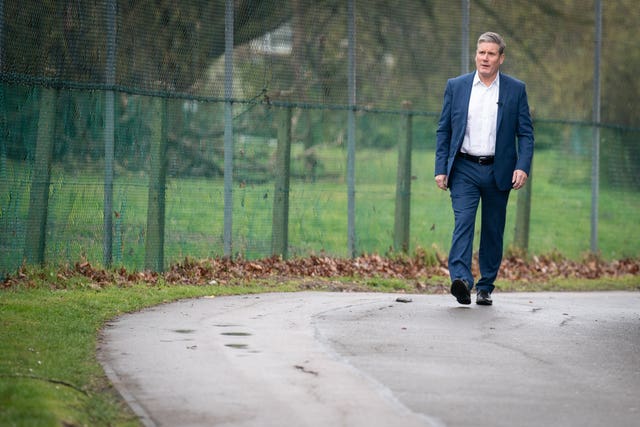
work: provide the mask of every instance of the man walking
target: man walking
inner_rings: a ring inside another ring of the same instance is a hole
[[[492,305],[491,295],[502,259],[504,231],[508,198],[511,189],[518,190],[524,186],[530,173],[534,146],[533,127],[524,83],[499,71],[504,59],[505,42],[499,34],[487,31],[479,37],[475,57],[476,71],[448,80],[445,91],[442,111],[436,134],[435,180],[438,187],[443,190],[449,189],[455,221],[448,264],[452,284],[451,292],[460,304],[470,304],[474,278],[471,271],[476,213],[481,200],[481,226],[479,256],[480,277],[476,284],[476,303],[480,305]]]

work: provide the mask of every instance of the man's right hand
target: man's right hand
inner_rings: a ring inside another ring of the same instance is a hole
[[[439,188],[445,191],[447,190],[447,175],[443,174],[441,175],[436,175],[435,178],[436,183]]]

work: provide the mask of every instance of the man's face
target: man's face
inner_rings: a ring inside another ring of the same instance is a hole
[[[476,64],[477,70],[482,80],[492,81],[496,76],[500,66],[504,60],[504,54],[499,54],[499,45],[491,42],[482,42],[478,44],[476,54]]]

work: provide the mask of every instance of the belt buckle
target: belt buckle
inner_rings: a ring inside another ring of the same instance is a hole
[[[486,156],[479,156],[478,159],[478,163],[481,165],[489,164],[487,163],[490,161],[490,157]]]

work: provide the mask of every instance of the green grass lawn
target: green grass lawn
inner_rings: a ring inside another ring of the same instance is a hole
[[[589,178],[590,162],[579,158],[569,161],[554,150],[540,150],[536,154],[532,179],[532,205],[529,246],[531,254],[544,254],[556,251],[572,259],[579,259],[590,250],[590,224],[591,194]],[[349,256],[347,232],[347,188],[345,180],[346,153],[341,147],[323,146],[317,148],[316,155],[325,177],[314,181],[292,177],[289,198],[289,256],[304,256],[314,253],[325,253],[335,256]],[[94,263],[102,263],[103,191],[101,173],[81,171],[66,172],[56,166],[52,179],[46,252],[46,260],[53,265],[85,258]],[[188,256],[199,258],[221,256],[223,251],[224,193],[222,179],[186,178],[169,178],[166,193],[165,266]],[[356,249],[358,253],[387,253],[393,244],[397,152],[362,148],[356,155]],[[453,221],[448,193],[438,190],[433,182],[433,155],[431,151],[416,150],[412,159],[411,250],[422,248],[448,252]],[[140,172],[119,172],[116,178],[114,192],[114,263],[132,269],[143,269],[147,206],[147,175]],[[261,258],[271,255],[271,234],[274,191],[273,183],[235,182],[233,190],[233,253],[248,258]],[[640,234],[640,221],[636,220],[640,205],[640,194],[636,191],[602,187],[600,193],[598,232],[599,254],[606,259],[640,256],[640,244],[632,237]],[[12,271],[21,263],[25,232],[24,227],[28,206],[29,171],[12,162],[6,173],[11,189],[0,196],[0,270]],[[505,235],[506,249],[513,241],[518,192],[512,192]],[[300,146],[295,145],[292,157],[295,171],[301,169],[299,157]],[[250,176],[250,171],[242,171],[243,176]]]
[[[43,278],[41,288],[0,291],[0,426],[119,426],[140,425],[110,385],[96,359],[98,331],[106,321],[118,315],[152,305],[183,298],[211,295],[250,293],[266,290],[265,288],[251,285],[221,288],[217,287],[139,285],[123,288],[115,287],[93,288],[88,284],[66,284],[67,289],[49,290],[47,283],[62,281],[54,275],[50,280]]]

